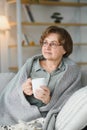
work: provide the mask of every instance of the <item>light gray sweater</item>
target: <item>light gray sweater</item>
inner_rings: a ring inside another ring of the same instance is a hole
[[[29,103],[26,99],[22,91],[22,87],[21,86],[24,81],[29,77],[30,72],[34,59],[36,59],[42,55],[37,55],[27,60],[27,61],[16,75],[6,87],[0,96],[0,125],[9,125],[18,123],[18,120],[21,120],[29,122],[30,121],[37,118],[41,117],[40,111],[49,111],[46,117],[43,130],[54,130],[56,117],[62,107],[68,99],[74,92],[80,88],[81,88],[81,74],[78,66],[69,59],[67,58],[65,58],[64,63],[65,61],[66,68],[65,72],[62,77],[60,81],[55,86],[55,87],[50,103],[45,106],[41,107],[38,110],[38,107],[30,104]]]

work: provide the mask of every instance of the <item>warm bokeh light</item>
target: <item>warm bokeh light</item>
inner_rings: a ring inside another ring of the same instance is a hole
[[[6,16],[0,15],[0,30],[3,31],[11,29],[10,28],[10,26],[8,20]]]

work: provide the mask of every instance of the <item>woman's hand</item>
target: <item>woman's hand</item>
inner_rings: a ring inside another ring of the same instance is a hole
[[[49,103],[51,98],[50,95],[50,89],[48,87],[44,86],[42,86],[41,89],[37,89],[35,92],[34,97],[42,101],[43,103],[48,104]]]
[[[33,94],[32,87],[32,83],[31,78],[28,78],[22,85],[22,89],[24,93],[24,94],[28,95],[32,95]]]

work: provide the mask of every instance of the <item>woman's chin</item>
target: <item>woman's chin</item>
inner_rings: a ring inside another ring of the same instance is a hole
[[[53,58],[50,56],[45,56],[44,55],[45,59],[50,60]]]

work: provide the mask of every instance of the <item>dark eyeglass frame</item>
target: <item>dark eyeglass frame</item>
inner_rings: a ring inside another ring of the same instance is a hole
[[[62,44],[58,44],[58,43],[53,41],[49,43],[47,41],[43,41],[45,42],[42,42],[42,47],[47,47],[49,45],[51,48],[56,49],[58,46],[62,46]]]

